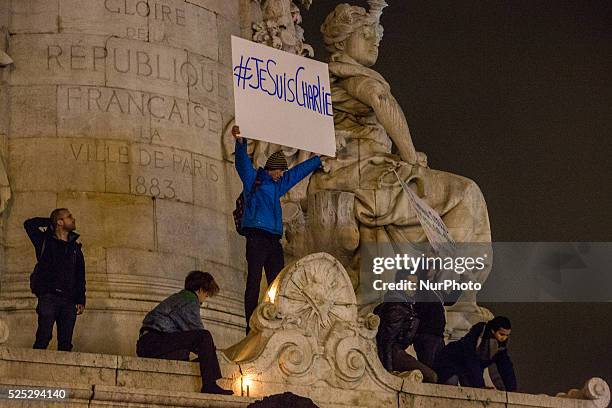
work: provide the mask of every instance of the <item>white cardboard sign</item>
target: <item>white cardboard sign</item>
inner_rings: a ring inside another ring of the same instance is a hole
[[[331,156],[335,156],[335,138],[328,68],[327,64],[246,40],[232,35],[232,52],[233,82],[236,124],[240,126],[241,134],[246,137]]]
[[[394,170],[395,174],[407,196],[427,237],[430,244],[435,251],[439,253],[444,253],[455,249],[456,244],[451,236],[447,227],[437,212],[432,208],[413,191],[406,184]]]

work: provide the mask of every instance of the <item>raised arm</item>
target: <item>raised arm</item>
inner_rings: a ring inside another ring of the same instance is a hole
[[[41,228],[50,228],[50,219],[43,217],[36,217],[28,219],[24,223],[24,228],[27,234],[35,248],[37,260],[40,256],[40,253],[42,248],[42,244],[46,236],[46,232],[42,231]]]
[[[237,140],[235,144],[235,166],[241,180],[243,184],[245,190],[250,189],[253,184],[255,180],[256,175],[256,171],[252,164],[250,159],[247,153],[247,143],[245,138],[242,138],[242,142]]]
[[[245,191],[250,189],[255,181],[256,177],[256,172],[247,153],[247,139],[241,136],[240,130],[238,125],[233,125],[231,132],[236,140],[235,147],[235,166],[243,184],[243,187]]]
[[[314,156],[309,159],[301,163],[286,171],[283,175],[280,181],[280,189],[281,195],[286,194],[289,190],[312,172],[320,167],[321,167],[321,160],[319,156]]]

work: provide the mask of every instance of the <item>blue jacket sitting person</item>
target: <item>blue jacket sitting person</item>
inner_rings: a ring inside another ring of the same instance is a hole
[[[236,139],[235,150],[235,165],[243,185],[243,194],[245,198],[245,205],[242,223],[242,229],[246,237],[246,257],[248,265],[248,272],[244,302],[248,335],[250,318],[258,302],[262,268],[265,268],[266,280],[270,285],[284,266],[284,258],[283,249],[280,243],[283,232],[281,197],[286,194],[289,190],[312,172],[322,166],[320,156],[315,156],[288,170],[287,162],[282,151],[276,152],[269,157],[264,168],[255,169],[247,153],[247,146],[246,139],[240,136],[239,126],[234,126],[231,132]]]
[[[488,367],[491,380],[497,389],[512,392],[517,390],[517,382],[512,362],[508,354],[507,345],[511,327],[509,319],[502,316],[498,316],[486,323],[482,322],[475,324],[465,336],[459,340],[448,344],[436,356],[434,368],[438,376],[438,383],[456,385],[457,381],[463,386],[481,388],[485,387],[483,376],[484,369]]]

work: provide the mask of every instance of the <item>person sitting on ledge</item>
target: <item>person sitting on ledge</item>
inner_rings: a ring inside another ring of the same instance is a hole
[[[385,293],[383,302],[374,309],[373,313],[380,317],[380,322],[376,338],[378,353],[380,360],[387,371],[394,371],[401,372],[419,370],[423,375],[423,381],[433,383],[437,382],[437,376],[433,369],[424,364],[405,351],[413,343],[419,323],[414,307],[413,294],[408,291],[390,290]],[[411,279],[412,274],[405,270],[398,270],[395,276],[396,283]]]
[[[450,343],[443,348],[436,357],[434,367],[438,376],[438,383],[443,384],[457,385],[457,381],[463,386],[481,388],[485,388],[483,376],[484,369],[488,367],[490,376],[493,383],[498,390],[509,391],[513,392],[517,390],[517,382],[512,362],[508,354],[507,346],[511,329],[511,324],[509,318],[498,316],[488,322],[482,322],[475,324],[465,336],[459,340]]]
[[[204,328],[200,314],[200,306],[206,298],[216,295],[219,291],[219,286],[208,272],[192,271],[186,276],[184,289],[164,300],[145,316],[137,343],[137,355],[141,357],[180,360],[188,360],[190,351],[196,353],[198,357],[202,382],[201,392],[215,394],[232,395],[234,391],[224,389],[217,385],[216,381],[222,377],[214,343],[210,332]]]

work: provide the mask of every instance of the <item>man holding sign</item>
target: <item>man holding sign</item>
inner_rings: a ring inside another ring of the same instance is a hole
[[[247,239],[246,252],[248,271],[244,303],[248,335],[249,329],[249,320],[258,302],[262,268],[265,268],[267,281],[270,285],[284,266],[284,256],[282,246],[279,242],[283,234],[282,211],[280,198],[299,182],[321,166],[321,160],[319,156],[314,156],[289,170],[283,151],[274,152],[268,159],[264,168],[255,169],[248,156],[246,139],[240,136],[240,129],[235,125],[232,129],[232,135],[236,138],[235,151],[235,166],[243,184],[244,208],[244,213],[241,224],[242,230]]]

